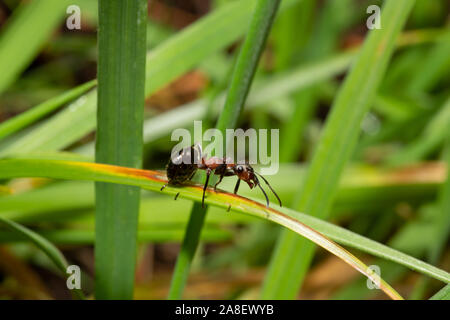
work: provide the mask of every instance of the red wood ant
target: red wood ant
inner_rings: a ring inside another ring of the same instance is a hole
[[[273,193],[282,207],[282,202],[277,194],[266,179],[252,168],[250,164],[236,164],[219,157],[213,157],[206,159],[203,157],[200,145],[196,144],[189,147],[182,149],[175,158],[175,162],[170,159],[166,169],[168,179],[168,183],[161,188],[162,191],[168,185],[180,185],[192,178],[198,169],[206,170],[206,180],[203,188],[202,207],[204,207],[205,192],[209,181],[210,175],[214,174],[219,176],[219,180],[214,186],[214,192],[218,186],[222,181],[224,177],[237,175],[238,179],[234,189],[234,194],[237,194],[241,180],[245,181],[251,189],[257,186],[261,189],[266,199],[267,207],[269,207],[269,198],[260,183],[258,176],[264,181]],[[187,160],[189,161],[182,161],[182,159]],[[175,197],[176,200],[179,193]]]

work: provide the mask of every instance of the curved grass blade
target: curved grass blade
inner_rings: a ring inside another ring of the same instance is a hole
[[[159,172],[112,166],[108,165],[62,161],[38,161],[40,166],[36,166],[36,160],[0,160],[0,178],[39,176],[52,178],[75,179],[92,180],[133,185],[137,185],[150,190],[158,191],[167,181],[164,176]],[[225,208],[231,205],[233,210],[263,218],[280,224],[297,232],[336,254],[359,271],[366,275],[374,281],[379,280],[365,267],[363,263],[331,241],[325,238],[318,232],[310,228],[288,215],[273,209],[267,209],[264,205],[236,195],[220,192],[215,193],[210,190],[206,203]],[[193,185],[181,188],[167,187],[169,193],[180,193],[181,197],[194,200],[200,203],[202,195],[202,186]],[[381,287],[391,298],[399,298],[398,294],[381,280]],[[444,280],[450,283],[450,275],[444,272]],[[8,168],[17,168],[9,171]]]
[[[1,150],[0,154],[4,157],[14,154],[23,153],[61,150],[84,136],[95,128],[96,116],[97,90],[93,90],[81,96],[77,99],[69,104],[66,108],[40,124],[28,134],[20,138]],[[92,108],[87,108],[87,106],[92,106]]]
[[[444,77],[450,66],[450,31],[448,27],[444,29],[444,35],[445,39],[441,42],[436,44],[427,55],[422,64],[419,65],[417,70],[410,81],[406,90],[412,95],[426,91],[430,91],[440,78]]]
[[[424,158],[437,149],[440,144],[444,143],[448,133],[448,128],[450,121],[450,95],[444,103],[440,110],[436,112],[436,113],[429,122],[419,137],[404,148],[387,159],[386,163],[390,165],[400,165],[418,161]]]
[[[298,193],[297,200],[293,207],[300,211],[324,219],[328,217],[331,205],[337,190],[339,179],[345,165],[350,158],[357,141],[361,122],[367,111],[381,81],[393,51],[396,39],[399,34],[415,1],[407,0],[386,2],[381,14],[382,28],[371,30],[350,72],[346,77],[333,104],[331,112],[328,117],[319,142],[317,146],[305,181]],[[296,295],[306,274],[315,249],[313,244],[297,237],[295,233],[285,229],[279,238],[271,260],[264,284],[262,294],[263,299],[293,299]]]
[[[68,264],[65,258],[62,254],[54,245],[44,238],[38,234],[13,221],[4,218],[0,216],[0,223],[5,226],[13,232],[32,242],[45,253],[61,272],[64,275],[66,275]],[[80,299],[84,299],[84,296],[81,290],[77,289],[71,290],[75,296]]]
[[[2,150],[0,154],[8,156],[14,154],[38,151],[53,151],[65,148],[95,129],[96,107],[96,91],[94,90],[82,96],[63,110],[39,126],[27,135]],[[346,70],[358,52],[352,50],[314,64],[301,67],[264,81],[260,84],[256,83],[247,100],[247,106],[251,108],[288,94],[294,91],[333,77]],[[151,118],[144,122],[144,142],[148,143],[168,134],[175,128],[183,127],[202,117],[207,107],[207,103],[203,100],[198,100],[176,109]],[[405,32],[399,39],[399,45],[414,45],[439,40],[443,34],[439,32],[424,32],[416,29],[415,31]],[[215,13],[211,13],[211,21],[204,21],[203,28],[210,28],[217,17]],[[84,153],[93,154],[93,142],[84,147]],[[195,36],[202,38],[202,34],[194,33],[189,35],[188,40]],[[220,97],[216,106],[223,104],[224,95]],[[170,49],[160,50],[159,54],[163,54]],[[284,8],[283,1],[280,11]],[[204,58],[211,52],[206,52]],[[147,95],[153,93],[147,91]],[[147,63],[153,61],[148,59]],[[215,113],[219,110],[215,108]]]
[[[429,299],[431,300],[450,300],[450,284],[448,284],[438,292]]]
[[[179,188],[167,186],[162,193],[160,189],[167,181],[165,174],[159,171],[144,170],[92,163],[68,161],[25,159],[0,160],[0,179],[24,177],[40,177],[57,179],[99,181],[139,186],[145,189],[165,194],[175,195],[180,192],[180,197],[201,202],[203,185],[189,185]],[[278,208],[278,211],[312,227],[329,237],[341,243],[389,260],[430,276],[443,282],[450,283],[450,274],[429,264],[345,229],[322,220],[287,208]],[[240,196],[223,192],[214,192],[208,189],[208,196],[204,202],[227,210],[230,203],[231,209],[235,211],[261,218],[267,218],[267,212],[265,204],[259,203]]]
[[[433,243],[430,246],[427,253],[427,257],[429,262],[434,264],[438,263],[445,248],[446,243],[450,233],[450,158],[450,126],[446,130],[447,134],[443,152],[442,154],[442,158],[447,164],[448,171],[447,172],[447,178],[445,182],[441,187],[438,199],[438,210],[440,211],[433,230],[435,235]],[[420,298],[423,294],[428,284],[429,279],[421,278],[415,288],[412,295],[415,298]],[[450,299],[450,289],[448,298],[446,299]]]
[[[96,80],[93,80],[85,83],[46,101],[12,118],[5,121],[0,124],[0,140],[35,122],[51,112],[62,106],[64,104],[74,99],[92,88],[96,85]]]
[[[172,37],[147,54],[146,61],[146,86],[145,95],[149,96],[179,76],[195,67],[212,54],[227,47],[235,41],[245,33],[247,25],[246,23],[251,15],[256,0],[248,0],[246,1],[233,1],[205,16]],[[97,92],[94,90],[82,96],[78,100],[15,143],[9,148],[3,150],[3,154],[8,155],[19,152],[38,151],[51,151],[60,150],[69,146],[96,128],[96,120]],[[280,10],[286,10],[301,0],[283,0]]]
[[[335,218],[340,219],[339,212],[357,211],[370,209],[371,213],[384,209],[386,205],[412,200],[418,203],[423,203],[435,199],[438,188],[443,184],[447,173],[445,163],[437,162],[396,169],[365,168],[351,167],[344,171],[335,203],[332,210]],[[81,181],[68,181],[66,182],[54,183],[22,193],[16,193],[10,196],[0,198],[0,214],[5,217],[18,222],[35,223],[64,219],[64,211],[90,209],[94,207],[94,200],[92,183]],[[174,223],[186,226],[188,211],[184,203],[178,202],[169,197],[156,197],[152,194],[146,194],[143,199],[140,216],[150,225],[161,223],[169,224]],[[301,166],[281,165],[278,175],[271,177],[271,184],[283,195],[283,199],[290,199],[304,177],[305,168]],[[248,217],[236,215],[223,215],[221,208],[215,208],[212,216],[208,214],[207,222],[220,224],[233,223],[247,223],[251,221]],[[48,160],[88,161],[86,159],[67,156],[63,154],[59,157],[51,157],[50,153]],[[223,182],[222,190],[233,190],[236,181],[230,179]],[[256,196],[260,200],[262,195],[249,189],[243,189],[241,195],[248,197]],[[160,209],[162,207],[167,208],[168,214],[163,216],[156,216],[147,213]],[[30,156],[24,159],[45,159],[43,154],[38,157]],[[300,181],[292,181],[291,176],[300,176]]]

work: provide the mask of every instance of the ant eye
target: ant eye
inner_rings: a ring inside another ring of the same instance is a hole
[[[236,169],[238,173],[242,173],[244,169],[242,166],[237,166],[237,169]]]

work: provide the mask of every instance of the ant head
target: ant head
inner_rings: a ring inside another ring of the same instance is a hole
[[[233,172],[237,175],[239,179],[244,180],[248,184],[251,189],[255,186],[257,182],[255,178],[256,178],[253,168],[247,163],[245,164],[238,164],[233,167]]]
[[[233,171],[240,179],[245,181],[249,185],[250,189],[252,189],[257,186],[261,189],[266,199],[267,203],[267,207],[269,207],[269,201],[268,197],[266,193],[262,187],[257,176],[259,176],[267,185],[274,194],[279,202],[280,206],[282,206],[281,200],[274,190],[270,185],[266,178],[254,171],[250,164],[247,163],[243,164],[238,164],[233,167]]]

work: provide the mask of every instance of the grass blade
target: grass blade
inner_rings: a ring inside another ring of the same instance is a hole
[[[446,70],[448,70],[450,66],[450,32],[447,27],[445,38],[441,43],[436,44],[421,65],[417,66],[420,68],[416,72],[408,85],[407,89],[411,94],[415,94],[432,89],[439,79],[445,76]]]
[[[27,135],[1,150],[1,155],[9,155],[34,151],[52,151],[66,148],[87,134],[95,128],[97,94],[94,90],[82,96],[62,111],[35,129]],[[306,66],[302,66],[272,79],[267,80],[260,84],[256,83],[254,89],[250,93],[246,104],[251,107],[266,103],[269,99],[273,100],[297,90],[330,78],[346,70],[354,59],[358,52],[352,51],[340,54],[328,59]],[[188,104],[176,110],[169,111],[145,121],[144,130],[144,140],[147,144],[153,140],[171,132],[174,128],[182,127],[203,116],[206,105],[203,99]],[[436,32],[423,32],[415,30],[404,34],[399,40],[399,45],[413,45],[432,41],[436,41],[442,37],[442,33]],[[207,21],[202,21],[202,28],[196,28],[196,32],[188,33],[189,37],[184,36],[184,31],[177,35],[185,45],[192,45],[195,39],[202,39],[202,29],[212,28],[219,15],[213,12]],[[147,56],[147,64],[152,63],[161,59],[161,63],[166,63],[166,70],[172,66],[157,55],[151,55],[151,59]],[[163,55],[168,54],[168,49],[160,50],[159,54]],[[213,52],[206,52],[198,59],[203,59]],[[87,150],[94,150],[92,145],[85,146]],[[146,75],[148,83],[151,73]],[[216,33],[228,31],[220,29]],[[288,8],[282,4],[280,11],[284,8]],[[218,99],[221,104],[225,100]],[[241,25],[240,33],[244,30]],[[180,53],[180,48],[175,50]],[[180,54],[179,59],[184,59]],[[148,95],[154,92],[147,92]],[[211,48],[217,50],[221,48]]]
[[[311,40],[304,52],[305,61],[316,61],[329,56],[334,52],[337,45],[337,41],[349,22],[342,13],[352,6],[347,0],[335,2],[326,2],[323,7],[316,21],[315,28],[311,35]],[[291,162],[295,160],[302,148],[302,140],[298,137],[303,137],[307,125],[314,114],[318,104],[317,89],[313,87],[309,87],[304,90],[299,91],[293,96],[295,107],[291,114],[290,120],[286,122],[280,130],[282,134],[282,141],[280,157],[280,162]],[[309,15],[313,14],[310,11]]]
[[[368,168],[357,168],[353,165],[344,171],[337,196],[332,209],[332,214],[335,219],[342,219],[339,213],[352,211],[357,212],[369,210],[373,213],[379,212],[396,203],[413,201],[418,204],[434,200],[438,190],[445,180],[447,174],[445,164],[439,163],[425,164],[389,170],[372,167]],[[70,181],[62,183],[54,183],[22,193],[16,193],[13,188],[10,196],[0,198],[0,214],[4,217],[19,222],[35,224],[51,221],[63,221],[66,213],[71,210],[88,210],[92,213],[95,206],[93,185],[89,182]],[[140,219],[150,226],[161,224],[174,224],[186,226],[189,215],[190,208],[186,208],[186,203],[174,201],[171,196],[155,197],[152,193],[141,200],[141,206]],[[303,167],[282,165],[278,174],[271,179],[271,183],[283,199],[291,199],[293,194],[303,179],[305,171]],[[221,209],[215,208],[210,208],[206,221],[213,224],[246,223],[250,222],[247,218],[233,215],[223,215]],[[243,189],[241,195],[251,198],[263,199],[262,194],[256,194],[250,189]],[[234,180],[223,181],[223,190],[233,190]],[[167,215],[157,216],[150,214],[162,207],[167,208]],[[85,161],[69,157],[55,158],[46,159],[51,160]],[[300,176],[300,182],[292,181],[291,176]],[[41,156],[23,159],[45,159]]]
[[[248,33],[240,51],[233,73],[225,104],[217,124],[216,128],[220,130],[224,133],[227,128],[235,128],[239,116],[240,116],[243,106],[248,94],[256,69],[275,15],[279,5],[280,0],[258,0],[250,25]]]
[[[413,162],[415,162],[424,158],[437,149],[439,145],[445,142],[445,139],[448,135],[448,128],[450,121],[450,96],[445,102],[441,109],[434,115],[427,125],[420,137],[400,151],[394,154],[386,160],[387,164],[394,165],[398,165]]]
[[[93,245],[95,240],[95,233],[93,228],[76,229],[70,229],[58,230],[54,229],[50,230],[40,229],[38,231],[40,235],[55,244],[62,245],[75,245],[79,246],[88,245]],[[182,241],[185,230],[181,228],[165,228],[161,225],[147,229],[141,228],[138,232],[138,242],[145,243],[155,243],[180,242]],[[230,232],[219,228],[205,228],[202,233],[202,240],[206,241],[209,243],[230,241],[234,235]],[[0,243],[4,243],[19,242],[25,240],[19,235],[6,231],[0,231]]]
[[[268,35],[280,2],[279,0],[258,0],[256,5],[254,11],[246,38],[240,50],[233,72],[230,86],[224,108],[217,122],[216,128],[220,130],[225,137],[225,129],[235,128],[251,86],[254,75]],[[207,208],[203,208],[199,203],[195,203],[193,206],[179,256],[176,263],[168,298],[171,299],[181,299],[183,290],[186,283],[191,263],[199,241],[200,235],[205,219]]]
[[[0,179],[24,177],[40,177],[57,179],[99,181],[106,182],[139,186],[145,189],[161,193],[175,195],[179,192],[179,197],[200,202],[202,197],[202,191],[203,185],[188,185],[182,188],[168,187],[161,192],[160,188],[167,183],[165,173],[158,171],[143,170],[93,163],[55,160],[29,159],[9,159],[0,161]],[[450,274],[431,265],[374,241],[320,219],[286,208],[278,208],[282,213],[300,221],[338,242],[389,260],[397,263],[450,284]],[[225,209],[231,204],[231,210],[255,216],[261,218],[267,218],[267,214],[265,204],[255,202],[233,194],[208,190],[208,196],[204,202]],[[252,206],[246,206],[247,201],[251,202]]]
[[[37,151],[51,151],[60,150],[68,146],[74,142],[80,139],[95,128],[96,116],[97,90],[93,90],[80,97],[70,104],[63,110],[41,124],[31,132],[22,138],[20,138],[1,150],[0,154],[3,156],[19,153],[27,153]],[[86,106],[95,106],[92,108],[86,108]]]
[[[0,79],[0,93],[2,93],[20,74],[31,62],[54,30],[66,12],[66,7],[72,3],[68,0],[39,0],[41,1],[23,2],[7,23],[6,29],[2,34],[0,40],[0,74],[2,75]]]
[[[0,123],[0,140],[6,137],[31,124],[55,110],[64,104],[74,99],[92,88],[96,85],[96,80],[93,80],[72,89],[58,96],[48,100],[4,122]]]
[[[357,140],[361,122],[370,105],[385,71],[394,47],[395,42],[415,1],[401,0],[393,2],[386,2],[380,18],[384,28],[372,30],[365,42],[354,65],[345,80],[334,103],[310,166],[306,180],[300,192],[299,200],[294,207],[301,211],[323,219],[328,217],[329,210],[336,192],[340,175],[353,150]],[[297,237],[295,233],[286,230],[281,234],[272,258],[262,291],[262,298],[269,299],[291,299],[295,297],[305,276],[313,255],[314,248],[313,244]]]
[[[0,216],[0,223],[1,223],[13,232],[35,244],[38,248],[42,250],[56,266],[60,270],[63,275],[67,275],[67,270],[68,264],[65,258],[59,250],[49,241],[38,234],[27,228],[13,221],[4,218]],[[81,290],[77,289],[71,290],[75,296],[81,299],[84,299],[84,296]]]
[[[119,1],[99,0],[99,33],[98,100],[96,155],[96,162],[123,165],[138,168],[142,166],[142,135],[144,99],[147,4],[146,0],[131,0]],[[95,292],[97,299],[131,299],[133,295],[135,268],[137,228],[140,194],[140,189],[135,186],[123,186],[101,183],[96,183],[96,235],[95,246],[96,280]]]
[[[149,96],[179,76],[193,68],[210,55],[227,47],[245,33],[248,21],[256,0],[234,1],[209,14],[183,30],[150,52],[146,59],[146,96]],[[9,148],[2,150],[2,154],[7,155],[20,152],[37,151],[50,151],[59,150],[69,146],[76,141],[95,129],[96,123],[97,92],[93,90],[87,94],[82,96],[75,102],[24,137]],[[284,0],[280,9],[286,10],[301,0]]]
[[[450,284],[448,284],[438,292],[429,299],[431,300],[450,300]]]
[[[435,239],[428,249],[427,256],[428,261],[433,264],[437,264],[444,251],[446,243],[450,233],[450,158],[450,128],[447,127],[445,131],[446,133],[446,137],[445,144],[442,156],[442,160],[447,164],[447,178],[445,182],[441,187],[438,198],[438,204],[436,209],[439,213],[434,224],[434,229]],[[428,284],[428,279],[424,278],[421,278],[415,288],[412,295],[415,298],[421,298]],[[450,105],[450,101],[446,105]]]
[[[291,229],[335,254],[359,271],[375,280],[363,263],[328,239],[297,219],[302,216],[304,220],[321,226],[322,230],[327,231],[330,237],[342,238],[352,245],[365,251],[370,250],[374,243],[378,246],[372,250],[376,252],[380,251],[387,257],[400,263],[404,263],[405,258],[409,258],[417,269],[447,283],[450,283],[450,274],[399,252],[346,230],[312,217],[286,208],[276,210],[271,208],[267,209],[265,204],[253,201],[240,196],[220,191],[216,192],[209,189],[205,203],[226,209],[231,205],[232,210],[272,221]],[[168,186],[163,192],[159,190],[167,181],[165,175],[160,172],[92,163],[50,160],[31,160],[19,159],[17,160],[0,160],[0,178],[25,177],[35,176],[60,179],[91,180],[139,186],[152,191],[173,194],[180,193],[179,197],[201,202],[203,185],[188,185],[181,188]],[[382,289],[392,297],[400,298],[387,284],[383,283]]]
[[[207,208],[202,208],[201,203],[194,203],[191,212],[180,249],[176,262],[171,281],[168,297],[169,300],[176,300],[181,299],[189,274],[191,264],[198,246],[204,223],[206,216],[206,212]]]

